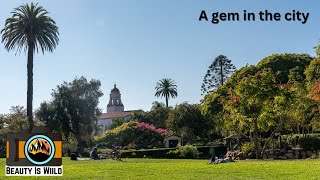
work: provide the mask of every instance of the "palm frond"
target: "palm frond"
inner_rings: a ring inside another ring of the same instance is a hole
[[[55,21],[48,16],[49,13],[41,6],[38,6],[38,4],[30,3],[32,4],[25,4],[14,9],[12,13],[12,17],[7,19],[5,22],[5,27],[1,31],[2,37],[2,41],[4,44],[6,49],[9,51],[16,49],[16,52],[21,52],[22,50],[26,52],[28,48],[33,48],[34,52],[40,51],[43,53],[46,51],[52,52],[58,44],[59,40],[58,36],[59,34],[58,28],[56,25]]]

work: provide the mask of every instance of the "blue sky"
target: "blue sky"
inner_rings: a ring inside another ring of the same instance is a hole
[[[60,33],[60,42],[57,48],[53,53],[37,54],[34,59],[34,107],[37,108],[42,101],[51,99],[51,93],[53,89],[64,81],[70,81],[77,77],[84,76],[89,79],[93,78],[101,80],[104,95],[100,100],[99,106],[104,112],[108,102],[108,95],[115,81],[122,94],[122,99],[126,110],[138,109],[149,110],[153,101],[165,101],[154,97],[156,82],[163,78],[171,78],[175,80],[178,86],[178,98],[169,101],[169,105],[175,105],[185,101],[192,103],[198,103],[201,98],[201,84],[208,67],[214,58],[221,54],[226,55],[238,68],[250,64],[257,64],[262,58],[275,53],[307,53],[314,56],[313,47],[318,44],[320,36],[320,2],[316,0],[303,1],[299,0],[284,1],[276,0],[241,0],[213,0],[195,1],[187,0],[173,1],[169,0],[155,1],[142,0],[138,1],[122,0],[113,1],[109,0],[57,0],[53,1],[45,0],[36,1],[49,11],[59,27]],[[24,52],[15,56],[15,52],[7,52],[0,43],[0,82],[1,86],[0,101],[0,113],[8,113],[11,106],[16,105],[26,106],[26,86],[27,75],[26,66],[27,58]],[[216,25],[206,22],[199,22],[198,20],[201,10],[205,10],[209,13],[216,12],[241,12],[245,10],[257,13],[261,10],[269,10],[273,12],[290,12],[297,10],[311,13],[307,23],[280,21],[282,22],[222,22]],[[4,26],[5,19],[11,16],[10,12],[16,7],[30,1],[6,0],[0,0],[0,29]]]

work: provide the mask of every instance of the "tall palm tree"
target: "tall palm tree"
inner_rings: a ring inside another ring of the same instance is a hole
[[[156,90],[155,96],[158,97],[165,97],[166,99],[166,107],[168,107],[168,100],[171,96],[173,98],[177,97],[177,86],[175,82],[171,79],[161,79],[157,84],[155,88]]]
[[[4,44],[6,49],[9,51],[16,49],[16,52],[21,52],[21,49],[28,54],[27,68],[27,116],[28,118],[30,131],[32,130],[33,126],[32,106],[33,96],[33,57],[34,53],[40,50],[43,54],[46,51],[52,52],[56,47],[58,43],[59,39],[58,37],[59,33],[55,21],[51,19],[48,15],[48,13],[42,6],[38,6],[38,4],[31,3],[22,5],[15,9],[12,13],[12,17],[7,19],[5,23],[5,27],[1,31],[2,37],[2,41]]]

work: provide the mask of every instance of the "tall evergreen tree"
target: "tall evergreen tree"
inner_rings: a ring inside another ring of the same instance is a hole
[[[209,68],[204,78],[201,89],[202,93],[202,95],[204,95],[213,91],[219,87],[220,86],[224,84],[227,79],[232,73],[236,68],[232,63],[227,57],[223,55],[219,55],[219,56],[215,58],[215,59],[209,67]]]

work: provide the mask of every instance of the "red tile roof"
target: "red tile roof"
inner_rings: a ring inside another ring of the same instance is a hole
[[[121,112],[112,112],[104,113],[97,118],[99,119],[110,119],[120,117],[126,117],[131,115],[132,111],[125,111]]]

